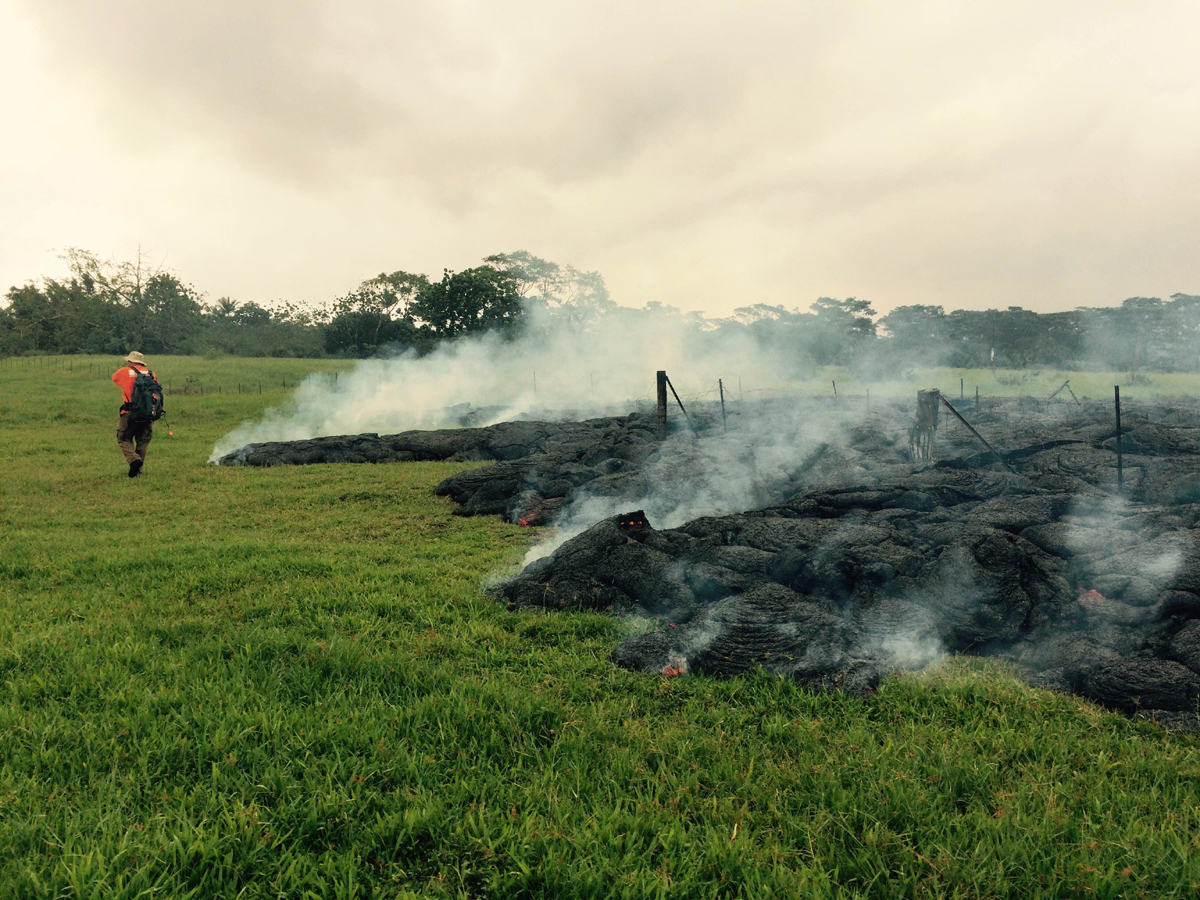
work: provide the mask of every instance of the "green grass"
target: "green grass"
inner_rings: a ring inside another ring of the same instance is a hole
[[[480,595],[481,582],[520,560],[529,532],[489,519],[458,519],[430,488],[457,466],[438,464],[221,470],[203,465],[216,437],[288,396],[282,387],[312,368],[347,368],[344,362],[152,359],[164,382],[187,376],[217,384],[229,367],[263,376],[264,393],[171,396],[173,439],[157,428],[144,478],[128,480],[114,439],[116,390],[106,379],[114,361],[75,358],[73,368],[0,367],[0,818],[0,897],[290,896],[633,897],[1195,897],[1200,889],[1200,742],[1102,711],[1078,699],[1025,688],[1000,670],[963,659],[923,674],[889,679],[875,697],[815,696],[771,677],[663,679],[625,673],[607,660],[623,626],[598,615],[511,613]]]

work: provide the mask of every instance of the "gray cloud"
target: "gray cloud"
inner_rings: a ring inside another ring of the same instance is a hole
[[[39,50],[13,57],[50,112],[79,117],[80,148],[47,150],[35,137],[0,151],[0,162],[22,165],[31,179],[18,191],[20,239],[0,251],[0,274],[11,283],[41,273],[46,248],[80,242],[106,253],[137,241],[165,249],[189,278],[219,294],[323,300],[383,267],[429,271],[471,264],[486,253],[519,247],[604,272],[620,301],[636,305],[654,298],[719,314],[751,301],[806,304],[819,294],[866,296],[881,310],[909,302],[1054,308],[1117,302],[1129,294],[1200,291],[1199,213],[1187,190],[1200,175],[1200,92],[1193,71],[1200,12],[1186,1],[1131,7],[1122,3],[475,3],[300,0],[255,2],[0,0],[0,22],[26,31]],[[86,170],[107,182],[75,217],[68,185]],[[0,113],[22,110],[20,98],[8,97]]]

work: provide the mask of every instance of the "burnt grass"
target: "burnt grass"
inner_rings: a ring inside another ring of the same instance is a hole
[[[1110,405],[996,400],[960,408],[999,452],[1003,465],[943,409],[932,461],[912,461],[908,450],[912,404],[865,406],[860,399],[746,405],[734,412],[726,435],[715,410],[696,409],[697,434],[674,422],[667,440],[659,441],[647,413],[570,423],[512,422],[481,428],[328,438],[245,447],[220,462],[253,465],[446,459],[493,461],[444,480],[436,491],[457,501],[460,515],[496,514],[528,525],[564,521],[585,499],[630,504],[624,513],[603,518],[491,592],[514,608],[609,611],[635,619],[641,626],[612,655],[622,667],[656,673],[733,675],[762,669],[819,689],[869,693],[890,672],[921,667],[944,653],[1007,659],[1028,682],[1075,693],[1126,712],[1145,714],[1170,727],[1194,729],[1200,721],[1200,561],[1195,540],[1200,508],[1200,406],[1189,401],[1125,405],[1122,436],[1124,485],[1118,490],[1116,440]],[[682,493],[714,473],[688,469],[737,456],[743,444],[766,440],[796,452],[762,473],[748,494],[758,508],[701,517],[664,529],[633,504],[665,492]]]

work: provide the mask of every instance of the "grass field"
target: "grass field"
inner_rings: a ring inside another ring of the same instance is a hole
[[[222,470],[202,464],[219,435],[284,398],[306,371],[346,369],[347,362],[151,359],[164,382],[220,385],[222,390],[168,397],[173,439],[157,427],[144,477],[130,481],[115,445],[117,391],[106,379],[116,360],[75,357],[68,366],[5,365],[0,375],[0,897],[1004,897],[1196,897],[1200,889],[1200,741],[1107,713],[1074,698],[1025,688],[1001,671],[962,659],[922,674],[889,679],[871,699],[813,695],[770,677],[662,679],[625,673],[607,661],[623,626],[605,616],[512,614],[479,594],[481,582],[520,560],[530,534],[492,519],[459,519],[430,489],[457,466],[442,464]],[[238,380],[263,383],[262,392],[229,390]]]

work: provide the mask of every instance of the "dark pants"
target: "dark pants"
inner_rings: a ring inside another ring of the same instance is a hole
[[[128,464],[137,459],[145,460],[148,445],[152,438],[152,421],[131,422],[129,414],[121,414],[117,430],[117,442]]]

